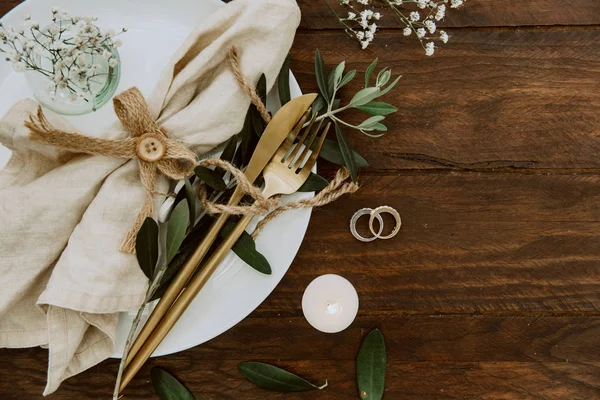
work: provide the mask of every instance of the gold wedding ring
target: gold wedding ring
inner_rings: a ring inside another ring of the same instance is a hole
[[[381,206],[376,208],[370,213],[369,226],[370,230],[374,233],[373,224],[376,218],[380,224],[380,228],[383,226],[380,215],[382,213],[389,213],[395,218],[396,224],[392,232],[388,235],[384,236],[380,236],[382,230],[375,236],[379,239],[388,239],[392,238],[397,235],[402,225],[401,218],[397,210],[389,206]]]
[[[362,236],[357,232],[356,228],[356,224],[359,218],[365,215],[370,215],[374,211],[369,208],[364,208],[357,211],[352,217],[350,221],[350,230],[353,236],[360,241],[365,242],[370,242],[378,238],[383,230],[383,220],[381,216],[377,215],[376,217],[379,223],[379,232],[375,233],[371,223],[370,225],[370,229],[374,236],[372,237],[366,238]]]

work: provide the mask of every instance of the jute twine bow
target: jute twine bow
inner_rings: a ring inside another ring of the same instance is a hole
[[[122,124],[131,137],[123,139],[107,139],[90,137],[77,133],[61,131],[53,128],[43,113],[41,107],[37,110],[37,114],[24,123],[31,131],[29,136],[30,140],[80,153],[130,159],[136,158],[138,162],[140,179],[146,190],[145,201],[135,220],[134,224],[128,231],[121,245],[121,251],[130,253],[134,253],[137,232],[146,218],[153,215],[153,198],[158,171],[169,178],[177,180],[183,179],[192,173],[197,161],[196,155],[179,142],[170,138],[151,116],[146,102],[141,92],[134,86],[114,98],[114,111]],[[139,153],[144,150],[142,144],[158,145],[152,161],[143,160],[144,154]]]
[[[147,103],[139,90],[134,86],[113,99],[115,113],[131,137],[123,139],[108,139],[89,137],[78,133],[61,131],[52,127],[40,108],[24,125],[30,129],[30,140],[62,148],[73,152],[138,160],[140,179],[146,190],[145,201],[132,227],[128,230],[119,250],[134,254],[137,233],[146,218],[153,216],[153,196],[160,193],[155,192],[156,179],[159,172],[171,179],[180,180],[192,174],[197,162],[197,156],[181,143],[171,138],[156,122],[150,114]],[[253,236],[258,235],[266,223],[287,210],[319,206],[334,201],[343,194],[355,192],[358,188],[357,184],[345,182],[349,173],[344,169],[339,170],[334,180],[314,198],[308,199],[278,207],[274,211],[268,211],[277,204],[277,199],[265,199],[259,190],[249,182],[241,171],[230,164],[218,159],[203,160],[201,164],[223,168],[233,175],[245,193],[257,200],[253,206],[226,206],[208,202],[204,193],[203,203],[209,213],[268,215],[258,224]],[[242,73],[236,47],[232,46],[228,53],[229,65],[236,79],[258,110],[265,122],[270,122],[271,117],[256,91],[247,81]]]
[[[343,195],[356,192],[359,188],[358,184],[348,180],[349,174],[345,167],[338,170],[335,177],[326,188],[322,190],[312,198],[305,199],[295,202],[279,205],[279,198],[269,199],[263,196],[260,190],[249,182],[244,173],[228,162],[217,158],[201,160],[199,164],[206,167],[213,166],[222,169],[230,173],[236,180],[243,193],[250,195],[255,201],[251,206],[233,206],[215,203],[208,201],[205,186],[201,185],[198,192],[199,197],[207,213],[212,214],[244,215],[265,216],[257,225],[252,235],[255,239],[269,222],[281,214],[289,210],[318,207],[333,202]]]

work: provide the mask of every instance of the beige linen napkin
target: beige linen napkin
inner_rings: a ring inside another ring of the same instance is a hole
[[[118,252],[121,242],[144,202],[145,190],[140,181],[136,161],[74,154],[28,141],[28,131],[22,123],[38,108],[34,100],[25,100],[16,104],[0,122],[0,142],[14,151],[12,157],[0,176],[0,347],[48,346],[49,350],[48,380],[44,395],[54,392],[62,381],[109,357],[114,349],[118,312],[136,310],[142,303],[148,282],[141,271],[134,255]],[[285,56],[289,50],[299,21],[299,10],[294,0],[236,0],[218,11],[192,33],[176,53],[147,101],[152,115],[169,134],[199,154],[214,148],[240,130],[250,101],[227,66],[227,53],[232,44],[238,48],[243,73],[250,83],[256,83],[261,73],[266,73],[268,87],[272,86]],[[56,128],[73,131],[64,119],[47,111],[46,116]],[[119,125],[105,132],[104,137],[123,137],[127,134]],[[161,179],[156,189],[163,192],[167,190],[167,180]]]

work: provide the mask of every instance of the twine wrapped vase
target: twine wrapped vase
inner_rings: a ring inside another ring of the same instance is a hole
[[[45,109],[42,119],[36,117],[39,104],[32,100],[23,100],[15,105],[0,122],[0,142],[13,151],[12,158],[0,174],[0,255],[0,346],[9,348],[47,346],[50,353],[46,395],[55,391],[63,380],[88,368],[110,356],[114,349],[118,312],[136,310],[142,303],[147,287],[147,280],[139,268],[135,255],[121,251],[123,241],[148,201],[153,211],[164,198],[156,193],[167,192],[168,186],[164,172],[152,175],[152,195],[148,197],[148,182],[143,183],[144,167],[136,153],[127,158],[83,154],[30,140],[31,128],[47,126],[39,131],[52,139],[52,131],[75,132],[63,118]],[[250,101],[227,65],[227,52],[235,44],[239,53],[241,71],[249,82],[255,83],[263,72],[266,76],[268,88],[272,86],[284,59],[291,46],[300,15],[295,0],[236,0],[221,9],[190,35],[173,57],[153,91],[144,101],[152,126],[151,132],[162,140],[176,141],[193,156],[205,153],[240,131]],[[131,126],[119,124],[106,130],[103,139],[122,140],[137,139]],[[24,126],[33,115],[32,125]],[[154,144],[146,149],[152,153]]]

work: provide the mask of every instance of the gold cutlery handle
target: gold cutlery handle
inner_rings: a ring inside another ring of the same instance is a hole
[[[162,319],[145,341],[124,372],[119,391],[123,390],[166,336],[209,279],[228,252],[233,246],[251,221],[254,216],[244,216],[236,225],[227,237],[203,267],[192,279]]]
[[[177,298],[196,269],[199,265],[224,226],[229,216],[226,214],[221,214],[215,222],[211,225],[210,229],[198,247],[182,267],[168,287],[154,309],[129,350],[126,361],[125,366],[128,366],[150,336],[152,332],[160,322]],[[236,205],[244,195],[240,190],[236,189],[229,200],[228,205]]]

